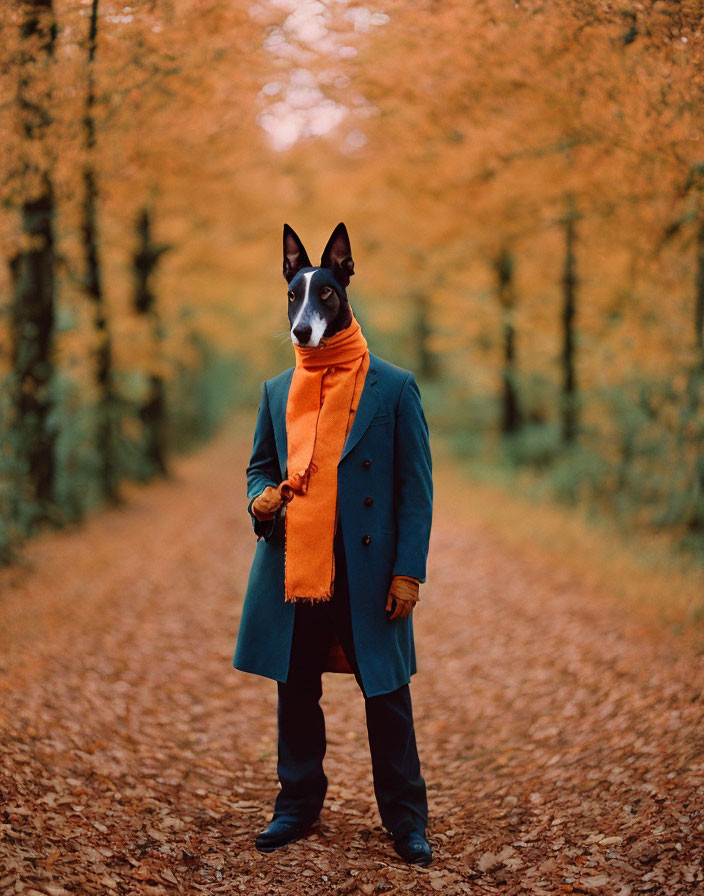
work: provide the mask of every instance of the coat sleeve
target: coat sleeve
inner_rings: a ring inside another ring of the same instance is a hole
[[[276,487],[281,481],[272,420],[269,407],[266,383],[264,383],[259,407],[251,457],[246,471],[247,483],[248,511],[250,515],[254,531],[259,539],[263,537],[268,541],[272,534],[280,513],[279,510],[272,520],[260,521],[252,514],[251,506],[255,498],[259,496],[267,486]]]
[[[407,378],[401,392],[396,413],[396,428],[394,453],[394,475],[397,533],[396,557],[392,575],[403,575],[416,578],[421,582],[425,581],[428,549],[432,518],[433,487],[428,425],[423,411],[420,392],[412,372]]]

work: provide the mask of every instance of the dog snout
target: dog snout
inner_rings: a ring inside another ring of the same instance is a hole
[[[312,332],[312,327],[308,325],[299,325],[293,328],[293,334],[301,345],[307,344],[310,339]]]

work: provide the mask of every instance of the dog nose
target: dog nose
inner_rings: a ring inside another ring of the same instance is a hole
[[[293,332],[300,344],[306,344],[309,340],[311,336],[312,332],[312,326],[298,326],[294,328]]]

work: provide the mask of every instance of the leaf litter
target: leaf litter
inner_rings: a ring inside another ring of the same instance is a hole
[[[644,625],[608,599],[569,581],[567,557],[518,553],[472,511],[472,485],[452,469],[439,470],[428,579],[415,614],[419,674],[411,681],[417,737],[430,808],[429,837],[436,857],[428,869],[408,867],[396,856],[376,814],[361,695],[351,676],[326,675],[323,702],[330,739],[325,764],[330,786],[320,827],[285,850],[262,856],[252,842],[269,819],[276,792],[276,688],[272,681],[237,672],[230,666],[254,540],[245,509],[244,476],[249,440],[227,426],[208,446],[175,460],[169,480],[130,489],[123,507],[94,514],[79,531],[47,533],[28,545],[26,562],[0,572],[3,618],[0,672],[2,747],[0,773],[0,892],[33,896],[112,894],[310,894],[335,893],[562,894],[696,894],[704,891],[704,755],[702,748],[704,674],[701,651],[682,637]]]

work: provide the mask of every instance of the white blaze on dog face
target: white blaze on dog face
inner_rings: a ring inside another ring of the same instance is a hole
[[[304,279],[304,296],[303,301],[291,325],[291,336],[294,344],[302,344],[294,332],[298,326],[304,326],[309,322],[304,319],[304,314],[308,308],[310,293],[310,282],[313,275],[314,271],[308,272],[301,272]],[[294,282],[293,286],[298,278],[294,278]]]
[[[307,344],[312,347],[317,347],[327,327],[327,320],[316,314],[311,315],[311,321],[312,331],[311,336]]]
[[[335,281],[329,271],[323,268],[300,271],[289,283],[289,318],[291,325],[291,340],[296,345],[311,347],[318,347],[326,331],[338,315],[340,308],[340,298],[333,285]]]

